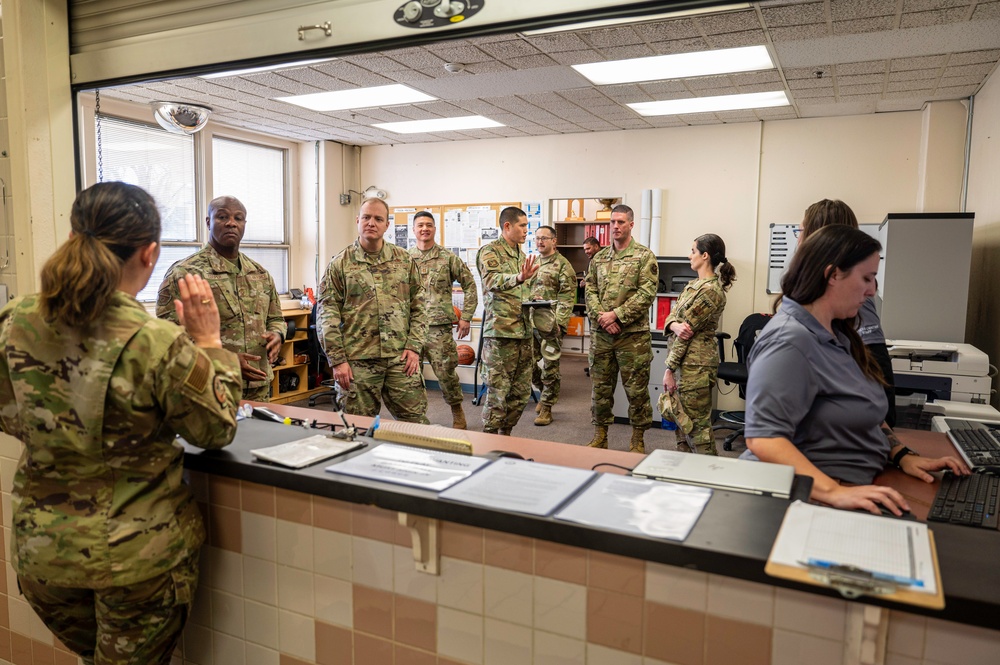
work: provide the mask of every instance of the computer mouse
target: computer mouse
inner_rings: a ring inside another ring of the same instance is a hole
[[[983,473],[987,474],[1000,476],[1000,465],[984,465],[980,466],[977,466],[972,469],[974,473]]]
[[[510,451],[498,450],[494,450],[486,453],[485,457],[496,460],[502,458],[507,458],[524,460],[525,458],[520,454]]]
[[[879,503],[879,507],[881,515],[898,519],[913,521],[917,521],[910,511],[906,510],[902,510],[902,515],[896,515],[887,507]]]

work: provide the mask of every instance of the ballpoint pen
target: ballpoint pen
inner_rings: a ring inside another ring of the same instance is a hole
[[[859,567],[847,564],[841,564],[824,560],[810,558],[804,563],[807,567],[826,570],[837,573],[856,576],[903,586],[924,587],[924,582],[918,579],[867,570]]]

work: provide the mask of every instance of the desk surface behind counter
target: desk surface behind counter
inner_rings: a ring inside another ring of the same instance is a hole
[[[191,470],[319,496],[462,524],[766,584],[835,597],[835,591],[771,577],[764,573],[764,566],[789,502],[780,499],[716,490],[690,535],[683,542],[632,536],[584,525],[441,500],[434,492],[325,472],[326,462],[295,471],[254,461],[249,450],[302,438],[301,428],[255,420],[242,421],[234,443],[220,451],[205,451],[186,445],[185,466]],[[995,562],[1000,548],[1000,532],[941,524],[933,524],[947,606],[941,611],[927,610],[867,596],[863,602],[1000,630],[1000,572]],[[500,448],[540,462],[587,469],[603,463],[632,469],[640,458],[632,453],[471,432],[467,433],[477,456]],[[879,481],[900,488],[911,502],[916,517],[924,518],[936,489],[893,472],[885,472]],[[905,430],[899,433],[910,448],[933,455],[951,445],[943,435]],[[274,410],[294,418],[334,422],[335,414],[325,411],[271,405]],[[352,416],[351,421],[365,428],[371,420]],[[619,472],[614,467],[604,466],[601,471]]]

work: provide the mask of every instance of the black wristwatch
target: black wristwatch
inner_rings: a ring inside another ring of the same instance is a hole
[[[903,445],[896,454],[892,456],[891,462],[896,468],[901,469],[901,462],[902,458],[908,455],[912,455],[919,456],[916,452],[909,448]]]

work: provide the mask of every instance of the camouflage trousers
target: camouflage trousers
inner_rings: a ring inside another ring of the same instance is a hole
[[[428,326],[427,339],[420,358],[429,361],[443,394],[445,402],[451,405],[461,404],[463,400],[462,388],[456,370],[458,363],[457,346],[453,336],[453,326],[449,324]]]
[[[652,360],[651,336],[648,331],[611,335],[601,330],[596,330],[592,332],[589,356],[590,373],[593,385],[592,400],[592,421],[594,425],[608,426],[614,422],[613,409],[614,399],[613,395],[619,373],[629,404],[629,419],[632,427],[647,430],[652,424],[652,409],[649,391],[650,367]]]
[[[271,386],[270,382],[258,387],[249,387],[248,382],[244,381],[243,395],[242,400],[265,402],[269,401]]]
[[[487,336],[484,340],[482,352],[483,382],[488,388],[482,415],[484,431],[494,433],[501,429],[512,429],[519,420],[530,396],[531,388],[531,372],[530,365],[532,360],[531,339],[492,338]]]
[[[404,361],[399,357],[377,359],[351,360],[350,364],[354,379],[345,401],[344,409],[346,413],[372,417],[380,413],[382,400],[394,418],[401,421],[429,424],[426,414],[427,410],[427,396],[420,369],[412,376],[406,376]]]
[[[678,381],[678,397],[685,412],[692,421],[693,427],[688,437],[691,448],[700,454],[718,455],[711,424],[712,398],[712,390],[717,378],[717,367],[712,366],[686,365],[682,364]]]
[[[540,349],[542,339],[537,331],[533,331],[532,340],[532,369],[531,384],[541,388],[540,402],[551,406],[557,403],[559,397],[561,380],[560,373],[560,361],[551,361],[543,359]],[[561,349],[562,340],[561,337],[546,342],[550,345],[555,344]]]
[[[169,665],[173,651],[189,614],[198,580],[198,556],[196,552],[192,557],[169,572],[130,586],[93,589],[60,587],[25,577],[17,578],[23,595],[48,628],[71,650],[81,657],[85,665]]]

